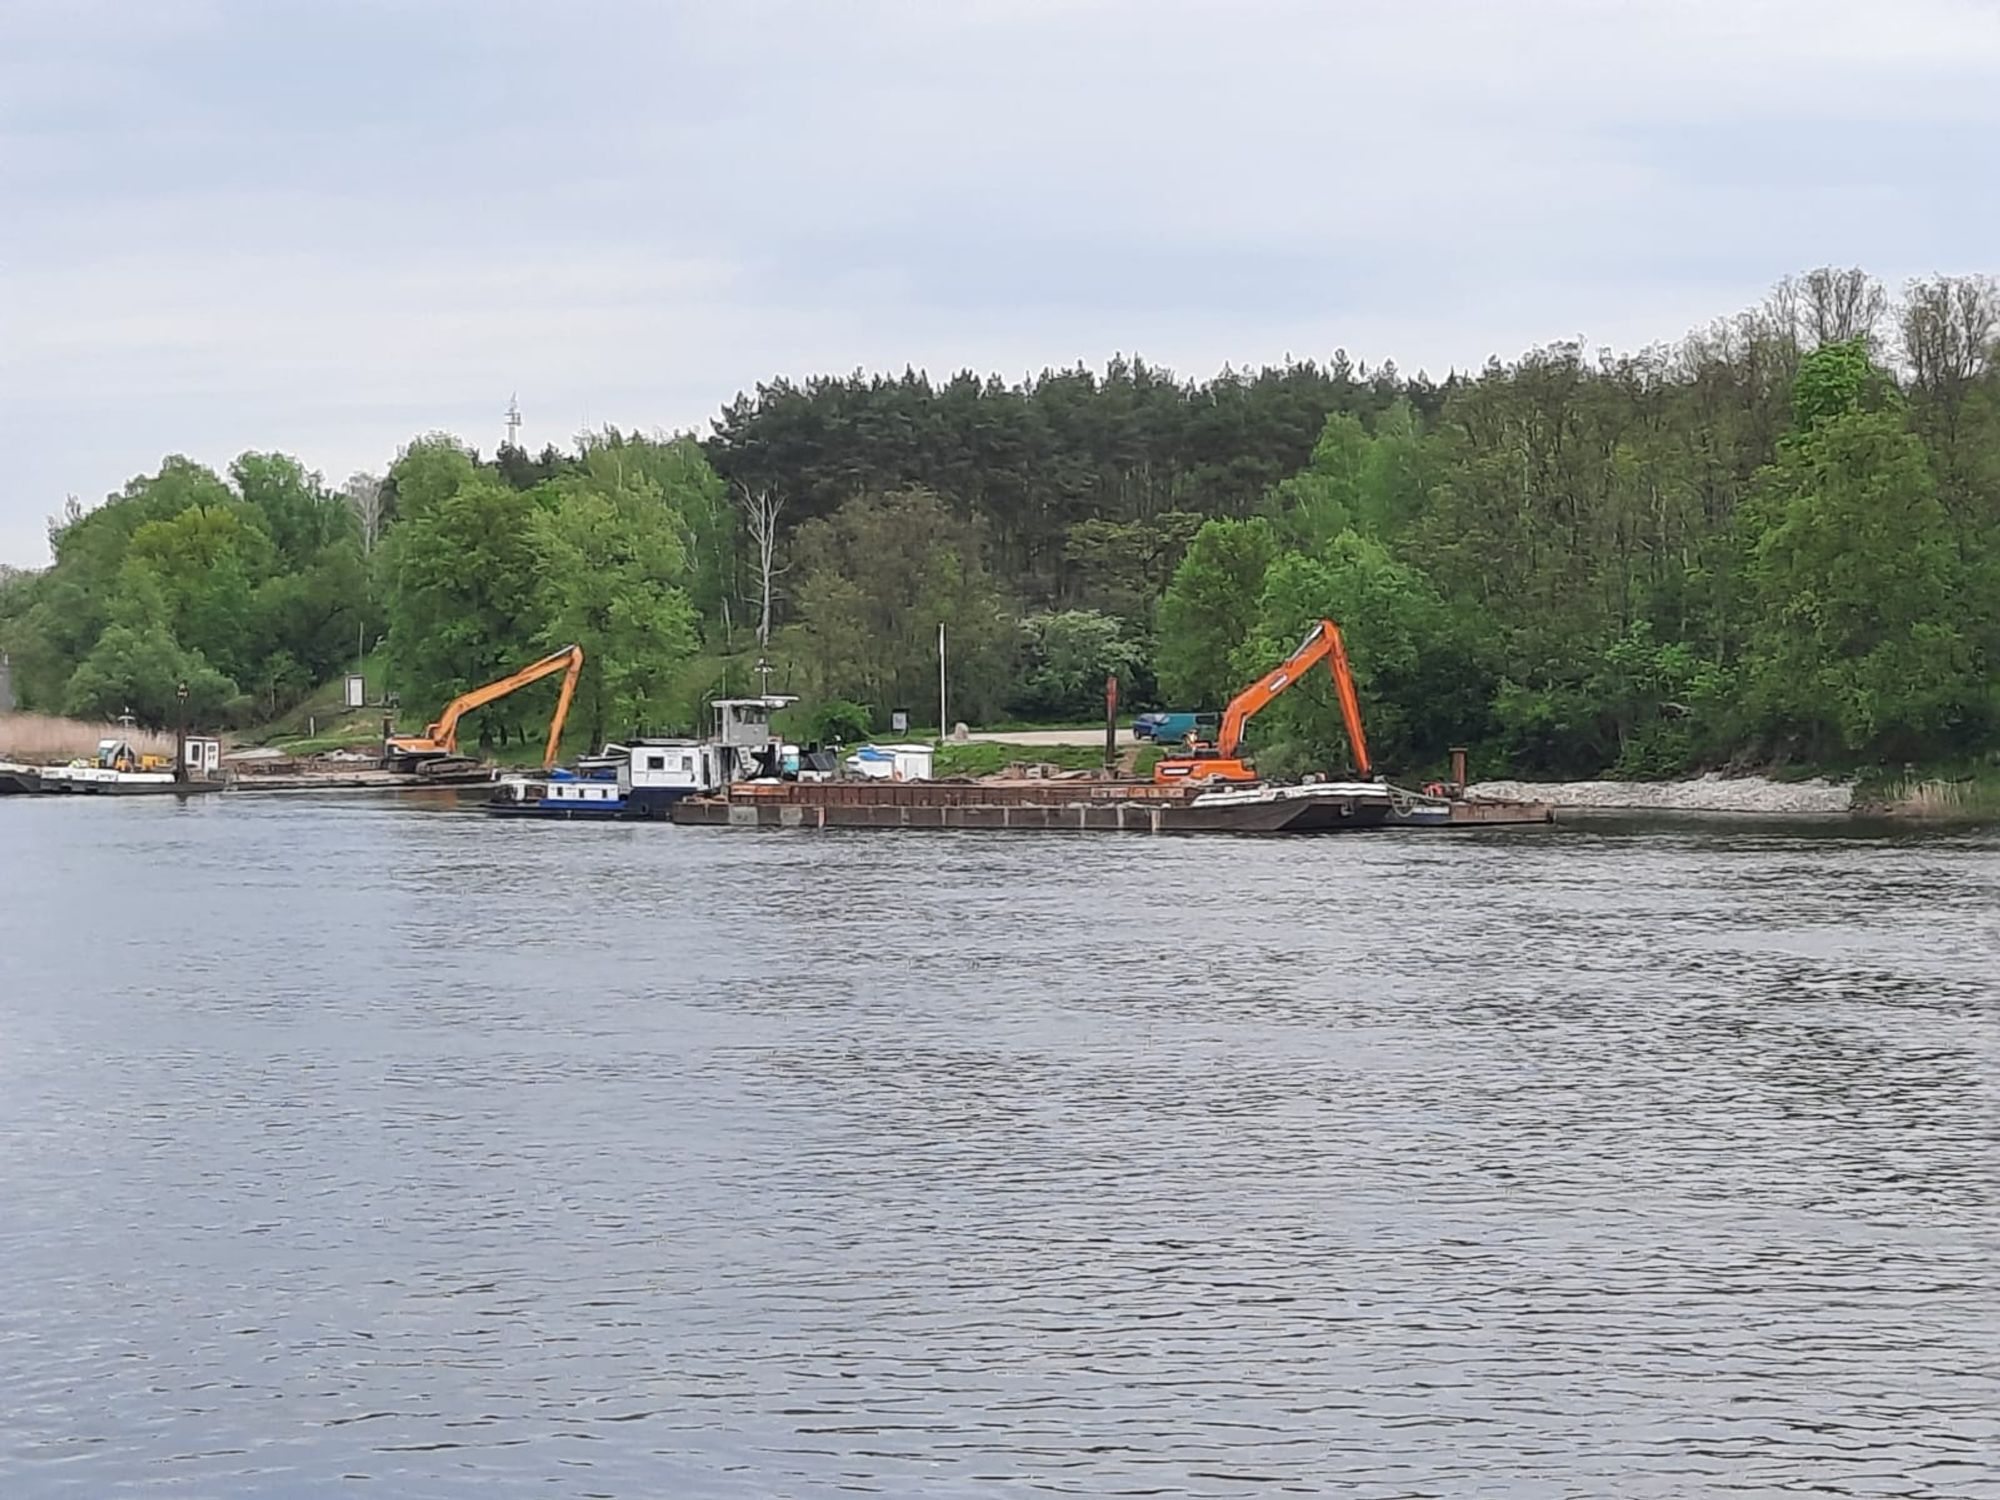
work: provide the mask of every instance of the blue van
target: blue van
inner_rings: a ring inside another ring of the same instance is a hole
[[[1219,731],[1220,714],[1210,712],[1152,712],[1139,715],[1134,720],[1132,733],[1137,740],[1149,740],[1165,746],[1180,745],[1191,732],[1199,740],[1212,743]]]

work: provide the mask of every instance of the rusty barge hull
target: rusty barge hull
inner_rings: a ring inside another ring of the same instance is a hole
[[[1549,823],[1553,812],[1541,804],[1457,802],[1419,817],[1383,797],[1329,795],[1221,805],[1198,805],[1191,788],[1125,784],[961,785],[908,783],[897,785],[802,784],[738,789],[729,798],[690,798],[674,804],[669,814],[674,823],[692,827],[1073,832],[1304,834],[1391,828],[1463,828]]]

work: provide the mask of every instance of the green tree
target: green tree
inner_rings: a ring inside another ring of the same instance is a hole
[[[867,706],[842,699],[830,699],[817,704],[807,716],[805,734],[811,743],[843,745],[866,740],[874,731],[873,717]]]
[[[303,570],[329,548],[342,543],[360,544],[358,516],[342,496],[326,489],[319,475],[307,472],[297,459],[281,453],[251,453],[242,454],[231,466],[230,475],[242,500],[254,511],[275,547],[280,565],[289,570]]]
[[[608,429],[582,439],[579,467],[591,486],[600,493],[648,496],[668,513],[684,557],[677,578],[701,619],[719,619],[724,599],[735,589],[736,517],[722,479],[712,468],[699,443],[690,437],[650,438]]]
[[[1232,659],[1238,681],[1247,683],[1284,660],[1319,619],[1333,619],[1342,629],[1373,757],[1380,765],[1408,768],[1440,759],[1447,745],[1477,738],[1486,730],[1485,705],[1493,687],[1476,640],[1422,571],[1396,558],[1384,543],[1349,530],[1318,555],[1286,553],[1269,567],[1260,592],[1255,626]],[[1262,715],[1256,730],[1263,743],[1291,745],[1290,757],[1320,769],[1345,761],[1345,730],[1329,673],[1321,670],[1290,690]]]
[[[1210,520],[1192,541],[1159,605],[1155,662],[1161,692],[1171,705],[1187,709],[1219,708],[1241,685],[1233,658],[1255,623],[1266,571],[1278,553],[1271,523],[1255,517],[1248,520]]]
[[[436,469],[454,470],[449,455],[430,448],[421,454],[422,500],[391,529],[383,545],[389,572],[389,643],[397,687],[409,717],[417,723],[435,714],[451,697],[512,671],[538,655],[545,637],[541,579],[544,561],[537,550],[536,518],[556,502],[546,491],[525,492],[465,468],[457,488],[447,493],[434,485]],[[503,699],[481,714],[481,734],[525,723],[530,705],[546,701],[545,693]]]
[[[1755,612],[1746,661],[1748,705],[1756,730],[1797,741],[1812,756],[1841,750],[1896,757],[1944,753],[1972,728],[1985,729],[1986,693],[1970,627],[1975,618],[1949,520],[1939,500],[1925,447],[1897,411],[1835,410],[1802,402],[1813,424],[1788,445],[1762,480],[1749,574]]]
[[[65,712],[82,717],[110,719],[128,710],[141,722],[152,727],[171,727],[183,709],[176,695],[179,684],[186,683],[189,695],[184,708],[190,727],[215,726],[225,722],[238,695],[236,684],[211,666],[199,653],[181,648],[165,630],[142,630],[119,623],[109,626],[70,678],[63,707]]]
[[[1730,668],[1708,661],[1688,642],[1659,640],[1653,621],[1640,619],[1607,646],[1582,687],[1578,703],[1593,721],[1575,732],[1608,737],[1615,745],[1614,771],[1623,776],[1645,777],[1673,775],[1705,760],[1713,751],[1735,695],[1735,674]],[[1517,733],[1534,710],[1512,690],[1502,709],[1502,720]]]
[[[1142,646],[1128,636],[1119,618],[1094,611],[1076,610],[1030,615],[1021,621],[1024,650],[1021,694],[1013,706],[1025,716],[1075,720],[1102,716],[1106,677],[1115,674],[1119,681],[1122,703],[1144,701],[1150,678]]]
[[[1088,608],[1113,615],[1142,630],[1150,619],[1153,607],[1205,519],[1197,514],[1173,510],[1154,518],[1126,521],[1093,518],[1071,525],[1063,548],[1075,596]]]
[[[196,652],[225,675],[240,681],[251,677],[268,645],[260,637],[254,604],[257,588],[278,565],[269,537],[244,508],[234,503],[192,505],[166,520],[149,521],[133,532],[117,581],[113,617],[160,626],[181,645]]]
[[[797,623],[782,634],[784,650],[803,666],[816,696],[844,698],[867,704],[878,720],[899,709],[922,723],[924,707],[937,700],[937,628],[946,625],[952,714],[972,721],[991,716],[1004,699],[1009,673],[1009,629],[997,591],[980,558],[977,533],[926,490],[852,499],[830,516],[799,528],[792,545]]]
[[[600,494],[588,482],[558,481],[556,503],[531,517],[532,550],[539,567],[540,644],[551,649],[573,642],[584,647],[586,665],[573,711],[589,745],[603,743],[608,732],[659,730],[675,710],[670,696],[677,668],[695,652],[699,637],[696,611],[677,581],[687,573],[687,557],[675,528],[675,515],[647,485]]]
[[[411,442],[402,450],[384,482],[384,513],[395,519],[415,519],[470,484],[479,470],[474,456],[454,435],[434,432]]]
[[[1860,337],[1824,344],[1802,359],[1793,386],[1794,421],[1800,434],[1809,434],[1825,423],[1861,410],[1874,410],[1901,404],[1892,378],[1871,360],[1867,338]]]

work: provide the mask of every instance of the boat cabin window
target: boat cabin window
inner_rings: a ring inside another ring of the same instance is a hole
[[[648,770],[656,771],[665,770],[666,756],[654,754],[647,757],[646,766]]]

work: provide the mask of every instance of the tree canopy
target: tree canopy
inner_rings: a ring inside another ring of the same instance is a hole
[[[597,432],[564,451],[476,453],[448,434],[417,437],[378,478],[358,474],[337,491],[283,453],[244,453],[223,475],[176,456],[92,510],[71,504],[52,526],[53,567],[0,578],[0,641],[28,706],[163,717],[183,679],[207,716],[246,724],[281,710],[385,633],[395,684],[413,717],[556,646],[581,641],[590,663],[576,712],[588,738],[694,725],[704,691],[752,682],[764,563],[738,501],[759,496],[771,517],[771,683],[807,696],[805,723],[884,728],[895,710],[935,718],[938,626],[946,627],[952,718],[1093,718],[1110,672],[1127,707],[1216,709],[1327,615],[1344,626],[1379,762],[1413,774],[1438,766],[1452,743],[1524,773],[1669,773],[1728,763],[1965,757],[1996,745],[2000,651],[2000,296],[1988,277],[1928,277],[1892,298],[1861,271],[1825,269],[1782,283],[1763,305],[1668,344],[1624,355],[1560,343],[1437,381],[1335,356],[1189,381],[1135,357],[1010,381],[972,373],[776,378],[724,404],[706,439]],[[1330,692],[1310,683],[1259,718],[1254,737],[1277,764],[1336,767],[1347,755]],[[482,714],[481,733],[508,739],[546,707],[533,693]]]

